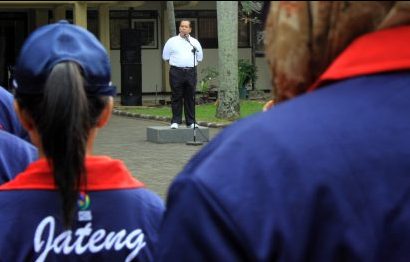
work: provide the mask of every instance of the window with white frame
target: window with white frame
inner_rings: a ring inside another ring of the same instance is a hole
[[[156,49],[158,46],[157,47],[158,42],[157,37],[157,20],[155,19],[132,19],[132,27],[133,29],[137,29],[140,33],[142,48],[152,48]]]
[[[142,49],[158,49],[158,12],[156,11],[142,10],[144,11],[131,10],[133,11],[127,10],[128,11],[120,10],[110,10],[110,38],[111,50],[120,49],[120,34],[121,30],[127,28],[131,27],[138,30],[140,33],[141,37]]]
[[[203,48],[218,48],[218,42],[217,17],[216,10],[176,10],[175,13],[177,24],[177,33],[178,31],[179,21],[186,19],[191,21],[192,33],[190,34],[199,40]],[[240,20],[238,20],[238,47],[244,47],[249,48],[251,43],[250,42],[250,25],[248,22],[247,24]]]
[[[120,33],[122,29],[126,29],[129,28],[129,23],[127,18],[111,18],[110,21],[110,43],[111,49],[117,50],[115,49],[120,49]]]
[[[265,52],[264,44],[265,32],[263,23],[256,23],[258,24],[254,24],[252,30],[253,28],[254,38],[253,36],[254,44],[254,48],[256,56],[264,56],[264,50]]]

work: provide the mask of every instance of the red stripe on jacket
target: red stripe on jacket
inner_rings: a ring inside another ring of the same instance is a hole
[[[311,91],[330,82],[349,78],[364,75],[395,71],[410,70],[410,50],[409,46],[410,40],[410,26],[399,27],[382,30],[367,34],[357,39],[342,52],[337,58],[319,78],[307,91]]]
[[[91,191],[118,189],[134,189],[146,186],[144,184],[133,177],[122,161],[113,159],[105,156],[86,156],[87,188],[84,190]],[[52,173],[50,167],[45,159],[40,159],[30,164],[26,170],[18,175],[17,175],[15,179],[0,186],[0,190],[56,190]]]

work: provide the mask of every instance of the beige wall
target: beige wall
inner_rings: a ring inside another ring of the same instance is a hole
[[[270,90],[271,88],[270,79],[270,75],[267,63],[264,57],[258,57],[254,60],[258,70],[258,78],[255,84],[255,89],[260,90]],[[218,68],[218,49],[204,49],[204,58],[203,62],[199,64],[198,71],[198,83],[202,79],[204,75],[201,71],[207,67],[211,67]],[[239,59],[247,59],[251,60],[251,48],[239,48],[238,53]]]
[[[159,93],[162,91],[162,61],[159,49],[143,49],[142,52],[142,93],[152,92],[156,92],[156,86]],[[121,73],[120,54],[120,50],[111,50],[110,55],[112,70],[112,80],[113,84],[117,86],[117,92],[121,92]]]
[[[149,92],[153,93],[163,91],[163,85],[169,85],[169,83],[163,83],[162,78],[163,71],[162,62],[163,64],[162,55],[162,48],[160,49],[146,49],[142,50],[142,92],[145,93]],[[261,57],[262,58],[256,58],[255,62],[258,69],[258,78],[254,88],[260,90],[270,90],[270,79],[268,67],[265,58]],[[201,71],[207,67],[211,67],[218,68],[218,49],[204,49],[204,60],[198,65],[198,84],[204,75]],[[111,50],[110,54],[112,69],[112,83],[117,86],[117,92],[121,92],[121,77],[120,50]],[[238,51],[239,58],[247,59],[251,60],[251,49],[247,48],[240,48]],[[165,74],[169,74],[166,70]]]
[[[257,66],[258,72],[258,78],[255,84],[255,89],[258,90],[271,90],[271,78],[268,63],[267,65],[267,60],[263,57],[257,57],[255,60],[255,65]]]

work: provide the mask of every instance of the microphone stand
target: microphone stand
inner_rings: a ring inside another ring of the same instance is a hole
[[[186,145],[196,145],[194,146],[202,145],[203,143],[199,141],[196,141],[196,130],[197,126],[196,119],[196,108],[195,110],[196,104],[196,85],[194,88],[193,96],[194,104],[193,121],[194,119],[193,137],[193,141],[188,141],[187,140]],[[195,61],[196,63],[196,52],[197,50],[195,46],[191,44],[187,35],[186,34],[185,38],[188,43],[192,46],[192,50],[191,51],[193,54],[193,59],[194,57],[193,63],[193,67],[196,72]],[[197,77],[196,75],[195,73],[195,77]]]

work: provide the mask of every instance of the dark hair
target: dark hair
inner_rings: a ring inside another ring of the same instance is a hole
[[[31,117],[38,132],[39,133],[45,156],[53,172],[55,185],[60,193],[62,200],[63,221],[64,227],[71,227],[80,186],[86,187],[86,179],[85,160],[87,139],[91,128],[95,126],[102,111],[108,101],[107,97],[87,97],[84,87],[85,82],[82,76],[80,67],[75,62],[63,62],[54,66],[49,75],[45,84],[43,94],[38,95],[16,94],[16,99],[22,110]]]
[[[179,24],[180,27],[183,21],[189,22],[189,26],[191,29],[191,21],[187,19],[182,19]]]

